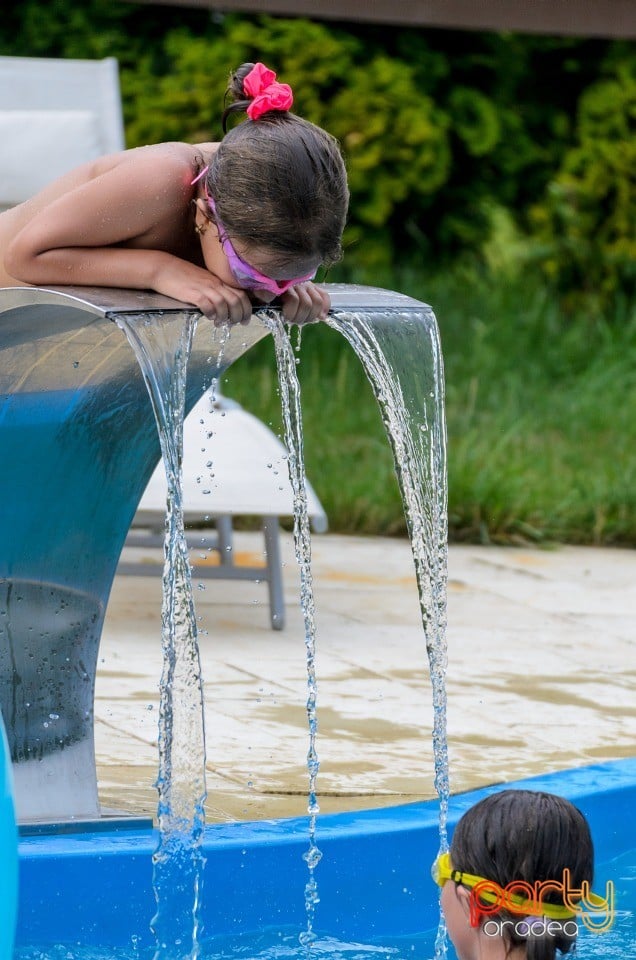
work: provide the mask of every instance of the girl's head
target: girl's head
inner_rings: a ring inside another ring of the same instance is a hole
[[[205,185],[228,238],[249,254],[256,253],[256,263],[264,252],[270,265],[266,272],[272,276],[289,274],[290,267],[297,271],[294,275],[300,277],[313,273],[320,265],[336,262],[342,255],[341,241],[345,223],[349,196],[345,167],[337,142],[322,129],[280,107],[288,102],[284,95],[270,102],[280,104],[262,112],[249,109],[255,98],[245,87],[254,91],[254,63],[245,63],[231,76],[227,94],[230,105],[224,113],[224,128],[227,115],[245,110],[257,117],[240,123],[226,133],[207,171]]]
[[[465,813],[456,825],[450,849],[450,870],[441,896],[450,935],[462,960],[481,955],[473,949],[479,939],[487,955],[496,955],[494,938],[498,937],[505,956],[525,956],[529,960],[553,960],[557,949],[566,954],[576,942],[576,922],[563,898],[564,871],[569,870],[569,889],[580,889],[584,881],[591,884],[593,872],[593,848],[589,827],[582,813],[568,801],[555,795],[525,790],[505,790],[485,798]],[[495,908],[497,888],[504,890],[511,883],[521,884],[514,890],[520,895],[512,910]],[[523,893],[545,881],[553,881],[553,888],[545,887],[539,902],[530,900],[524,904]],[[483,887],[484,899],[480,901],[476,877],[490,882],[490,898],[488,903],[488,887]],[[542,914],[540,905],[548,905]]]

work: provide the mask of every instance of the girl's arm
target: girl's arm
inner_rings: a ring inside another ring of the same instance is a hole
[[[16,279],[29,284],[91,285],[153,290],[194,305],[216,322],[249,322],[252,304],[244,293],[226,285],[207,270],[168,252],[151,248],[153,232],[166,231],[173,220],[175,235],[182,229],[189,196],[189,168],[181,159],[133,154],[112,168],[77,186],[32,213],[30,220],[11,242],[5,254],[5,269]],[[139,246],[122,246],[140,239]]]

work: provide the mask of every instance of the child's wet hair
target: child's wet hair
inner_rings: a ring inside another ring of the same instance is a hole
[[[537,881],[562,880],[564,869],[569,869],[572,887],[580,889],[583,881],[592,883],[594,857],[592,840],[588,824],[582,813],[568,800],[552,794],[527,790],[506,790],[489,796],[468,810],[459,820],[452,839],[450,854],[453,868],[493,881],[503,888],[515,881],[524,881],[532,885]],[[503,934],[511,949],[525,942],[527,960],[553,960],[557,950],[567,954],[576,944],[576,935],[572,936],[563,927],[553,934],[554,925],[546,925],[542,932],[526,937],[517,934],[518,923],[507,923]],[[520,916],[501,910],[497,915],[498,919],[520,921]],[[545,902],[562,903],[556,893],[547,892]]]
[[[345,165],[337,141],[323,129],[287,111],[272,110],[257,119],[240,122],[226,133],[210,165],[207,175],[207,189],[215,200],[219,215],[231,239],[240,239],[249,248],[265,248],[280,256],[280,266],[297,259],[331,264],[342,257],[342,235],[346,219],[349,195]],[[251,102],[243,90],[243,80],[255,64],[245,63],[231,76],[226,97],[229,104],[224,114],[224,123],[232,113],[245,111]]]

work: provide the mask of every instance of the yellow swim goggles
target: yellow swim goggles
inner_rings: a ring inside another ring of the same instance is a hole
[[[432,877],[435,883],[442,888],[449,879],[470,889],[480,884],[487,884],[491,887],[478,891],[479,899],[485,903],[492,904],[500,903],[504,907],[515,912],[544,916],[557,920],[574,918],[576,914],[563,905],[549,903],[541,901],[540,906],[534,898],[527,898],[501,889],[501,895],[491,888],[498,885],[484,878],[461,871],[452,868],[449,851],[439,855],[433,864],[431,870]],[[589,896],[603,903],[594,893]]]

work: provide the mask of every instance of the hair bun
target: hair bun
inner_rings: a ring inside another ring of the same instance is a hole
[[[223,129],[226,133],[227,118],[231,112],[245,111],[251,120],[256,120],[265,114],[272,112],[285,113],[289,111],[293,103],[293,94],[290,86],[277,81],[275,72],[261,62],[254,63],[244,63],[231,75],[226,94],[226,100],[232,101],[226,108],[223,115]]]
[[[226,102],[234,103],[238,103],[246,101],[250,99],[244,88],[244,80],[251,72],[256,67],[254,63],[247,62],[238,67],[230,76],[226,92]]]

